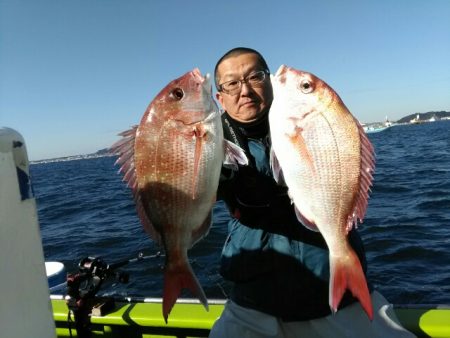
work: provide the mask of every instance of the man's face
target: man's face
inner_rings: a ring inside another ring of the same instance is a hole
[[[223,109],[227,111],[230,116],[240,122],[251,122],[256,120],[269,108],[273,98],[272,88],[269,76],[268,74],[263,84],[259,87],[252,87],[246,82],[242,83],[241,91],[233,95],[222,92],[217,92],[216,97]],[[218,84],[233,80],[242,80],[251,73],[264,70],[262,66],[259,62],[258,56],[252,53],[247,53],[234,56],[228,57],[219,64],[217,71],[218,79]]]

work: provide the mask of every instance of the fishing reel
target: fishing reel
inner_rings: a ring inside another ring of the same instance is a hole
[[[78,272],[76,273],[67,275],[67,291],[68,297],[65,299],[69,309],[68,317],[69,329],[71,334],[71,313],[73,313],[75,326],[77,332],[77,336],[81,338],[91,338],[90,319],[91,314],[101,315],[114,307],[114,300],[111,298],[103,298],[95,297],[104,281],[112,277],[116,278],[120,283],[127,283],[129,279],[128,274],[114,271],[124,263],[118,263],[111,265],[106,264],[106,262],[100,258],[92,257],[86,257],[81,260],[78,265]]]
[[[137,257],[109,265],[103,259],[96,257],[87,257],[82,259],[79,263],[77,273],[67,275],[67,293],[66,302],[69,308],[68,319],[69,330],[71,335],[71,325],[72,321],[71,314],[73,312],[76,331],[79,338],[91,338],[92,334],[90,326],[90,315],[102,316],[115,306],[113,297],[97,297],[96,294],[100,289],[104,281],[113,278],[122,283],[128,283],[130,276],[126,273],[115,271],[119,268],[127,264],[151,258],[160,257],[159,251],[156,255],[144,256],[141,252]]]
[[[103,259],[96,257],[86,257],[81,260],[78,265],[79,270],[78,273],[67,275],[67,292],[69,296],[76,299],[80,299],[94,297],[99,290],[104,281],[112,277],[119,281],[121,283],[128,283],[129,279],[129,275],[126,273],[114,271],[117,267],[114,265],[108,265]]]

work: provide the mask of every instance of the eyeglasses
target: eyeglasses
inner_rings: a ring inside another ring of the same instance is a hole
[[[228,81],[218,85],[218,90],[226,93],[230,95],[234,95],[240,92],[242,85],[244,82],[250,86],[255,88],[262,87],[268,73],[269,73],[267,69],[262,71],[257,71],[251,73],[241,80],[234,80]]]

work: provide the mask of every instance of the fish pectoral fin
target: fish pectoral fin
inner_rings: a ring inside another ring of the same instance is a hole
[[[181,293],[182,289],[188,289],[199,299],[207,311],[209,310],[207,299],[203,289],[200,284],[188,262],[186,260],[185,264],[174,267],[166,266],[164,274],[163,306],[162,304],[164,321],[167,323],[169,315],[172,309]]]
[[[243,165],[248,165],[248,159],[243,149],[231,142],[227,140],[224,140],[224,161],[223,165],[228,168],[235,170],[239,169],[238,168],[238,164]]]
[[[315,172],[314,160],[312,155],[308,148],[307,144],[304,138],[301,133],[301,129],[297,128],[295,133],[291,135],[288,135],[290,141],[293,145],[295,148],[297,154],[299,154],[302,160],[312,172]]]
[[[198,196],[198,190],[197,192],[198,184],[198,180],[200,168],[200,163],[203,152],[204,141],[201,132],[202,129],[195,129],[193,133],[195,140],[194,163],[194,170],[191,181],[191,194],[192,200],[195,200]]]
[[[161,235],[149,218],[149,215],[145,209],[144,203],[142,202],[142,198],[141,193],[138,193],[135,197],[136,208],[139,218],[144,229],[148,234],[156,243],[161,245],[162,244],[162,240]]]
[[[314,222],[305,217],[298,209],[295,205],[295,212],[297,219],[308,229],[317,232],[319,232],[319,230]]]
[[[270,166],[272,170],[273,176],[275,180],[279,185],[286,186],[284,179],[282,170],[275,152],[273,148],[271,148],[270,153]]]

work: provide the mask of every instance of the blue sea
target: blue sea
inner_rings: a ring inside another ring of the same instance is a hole
[[[375,148],[377,161],[373,187],[364,223],[358,227],[364,241],[368,260],[368,278],[393,304],[450,304],[450,120],[416,125],[394,126],[385,131],[368,135]],[[154,255],[161,250],[144,232],[137,217],[131,193],[117,172],[113,157],[35,164],[31,165],[32,182],[36,197],[45,257],[46,261],[60,261],[64,263],[68,272],[77,272],[79,260],[89,256],[100,257],[110,264],[137,257],[139,253]],[[223,204],[219,203],[214,208],[214,223],[208,236],[191,249],[189,253],[191,264],[209,298],[221,298],[226,296],[229,287],[218,273],[220,253],[227,234],[227,213]],[[119,270],[130,275],[129,283],[123,284],[113,279],[104,284],[103,293],[121,296],[162,297],[162,277],[163,257],[154,257],[124,266]]]

